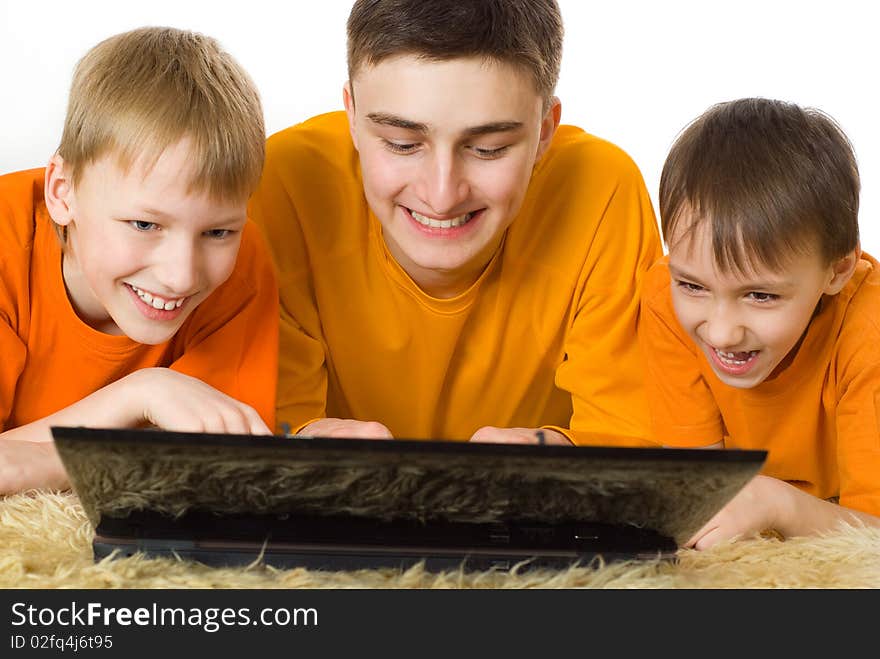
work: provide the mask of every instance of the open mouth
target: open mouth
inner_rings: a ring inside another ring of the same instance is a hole
[[[128,283],[129,288],[146,304],[157,310],[171,311],[180,307],[189,297],[173,298],[164,298],[138,288]]]
[[[444,230],[448,230],[460,227],[469,223],[469,222],[482,211],[469,212],[449,219],[438,219],[426,216],[411,209],[406,208],[411,218],[420,225],[428,228]]]
[[[760,350],[744,351],[725,351],[712,347],[711,350],[715,363],[724,371],[730,374],[739,375],[743,374],[751,368],[760,352]]]

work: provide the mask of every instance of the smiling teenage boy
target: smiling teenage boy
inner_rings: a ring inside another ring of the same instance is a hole
[[[660,189],[662,228],[670,253],[652,268],[645,280],[640,336],[647,364],[653,430],[658,441],[676,446],[764,449],[770,451],[764,470],[687,544],[703,549],[726,539],[772,528],[786,536],[815,534],[832,528],[841,521],[880,525],[880,291],[879,263],[858,248],[859,175],[851,145],[837,124],[823,113],[768,99],[743,99],[714,106],[687,128],[672,147],[662,173]]]
[[[436,0],[355,1],[348,23],[349,79],[343,90],[345,111],[321,115],[269,138],[266,169],[249,209],[265,232],[279,270],[282,310],[278,419],[305,434],[521,442],[534,442],[541,427],[548,443],[640,443],[647,432],[647,417],[636,338],[639,278],[662,251],[649,196],[637,167],[620,149],[573,126],[559,126],[561,105],[553,95],[561,58],[563,23],[553,0]]]
[[[109,38],[86,54],[75,71],[61,145],[45,168],[0,176],[0,352],[0,494],[36,487],[66,487],[67,479],[51,441],[50,426],[133,427],[147,425],[185,431],[268,433],[273,424],[277,351],[277,290],[271,261],[257,229],[247,223],[246,202],[259,177],[264,157],[264,131],[259,97],[246,73],[209,37],[172,29],[143,28]]]

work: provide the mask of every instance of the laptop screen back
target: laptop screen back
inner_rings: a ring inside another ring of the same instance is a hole
[[[177,433],[160,431],[53,428],[56,446],[89,519],[94,526],[147,513],[170,519],[209,515],[241,520],[293,515],[318,527],[339,528],[326,520],[360,520],[384,525],[391,532],[428,523],[444,525],[450,533],[475,525],[503,525],[513,521],[544,527],[582,522],[650,530],[681,544],[700,528],[758,472],[767,454],[762,451],[709,450],[478,444],[462,442],[401,440],[385,441],[307,437],[262,437]]]

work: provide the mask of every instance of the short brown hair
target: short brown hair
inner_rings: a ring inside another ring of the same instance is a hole
[[[709,222],[715,261],[723,271],[745,271],[761,264],[778,271],[793,254],[805,254],[817,248],[827,264],[854,250],[859,245],[858,214],[860,182],[855,153],[842,128],[829,116],[821,111],[778,100],[746,98],[714,105],[684,129],[671,148],[662,171],[659,194],[662,233],[667,243],[684,215],[690,218],[690,226],[680,228],[689,232],[699,223]]]
[[[483,57],[489,60],[511,64],[525,71],[533,80],[537,91],[547,104],[552,97],[559,74],[562,52],[563,28],[560,10],[555,0],[356,0],[347,23],[349,80],[364,65],[374,65],[389,57],[404,55],[415,55],[429,60],[442,61],[467,57]]]
[[[265,135],[263,112],[257,90],[249,76],[214,39],[194,32],[162,27],[144,27],[110,37],[91,49],[77,64],[73,77],[63,134],[58,151],[75,186],[85,166],[110,152],[126,170],[139,158],[152,167],[164,150],[184,138],[192,139],[194,166],[190,186],[217,199],[246,199],[258,183],[264,161]]]

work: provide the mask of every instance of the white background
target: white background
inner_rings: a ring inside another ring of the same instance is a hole
[[[837,0],[830,2],[775,0],[726,2],[683,0],[656,1],[559,0],[567,33],[558,93],[563,103],[563,119],[623,146],[641,167],[656,207],[656,192],[664,156],[679,130],[712,103],[744,96],[773,97],[821,108],[838,120],[854,144],[862,175],[861,226],[863,248],[880,256],[880,115],[878,23],[872,16],[871,3],[864,0]],[[88,48],[114,33],[144,25],[167,25],[198,30],[217,38],[252,75],[262,95],[269,134],[318,113],[341,108],[341,87],[345,77],[345,24],[351,0],[185,0],[111,1],[0,0],[0,173],[43,165],[59,143],[72,67]]]

